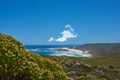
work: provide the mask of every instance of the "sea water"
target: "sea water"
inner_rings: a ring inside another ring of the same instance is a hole
[[[26,45],[25,47],[28,51],[33,52],[40,55],[45,56],[64,56],[77,57],[86,57],[83,55],[75,52],[65,51],[61,50],[63,51],[58,51],[54,50],[57,49],[68,48],[72,46],[73,45]]]

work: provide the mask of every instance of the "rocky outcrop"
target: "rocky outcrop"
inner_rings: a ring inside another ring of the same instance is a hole
[[[64,69],[68,76],[75,80],[120,80],[120,61],[119,63],[120,57],[116,58],[118,57],[114,58],[81,58],[65,57],[51,57],[51,59],[55,60],[57,62],[62,65],[63,69]]]

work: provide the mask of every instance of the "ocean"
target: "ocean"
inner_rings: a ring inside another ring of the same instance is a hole
[[[67,51],[69,48],[70,47],[73,45],[25,45],[25,47],[28,51],[33,52],[40,55],[45,56],[64,56],[77,57],[86,57],[83,53],[83,52],[78,53],[80,52],[71,51]],[[62,50],[63,49],[68,49],[66,50]],[[60,50],[58,50],[59,48]]]

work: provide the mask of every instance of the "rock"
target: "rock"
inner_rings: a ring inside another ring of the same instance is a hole
[[[78,67],[82,64],[79,62],[78,62],[74,64],[73,67],[73,68]]]
[[[97,68],[96,73],[100,75],[105,75],[105,74],[102,70],[98,69]]]

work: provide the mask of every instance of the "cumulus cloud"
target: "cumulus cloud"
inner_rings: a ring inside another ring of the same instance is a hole
[[[50,42],[55,41],[60,42],[64,42],[71,38],[76,38],[77,36],[77,35],[74,31],[74,29],[70,26],[72,25],[66,25],[65,27],[65,31],[64,29],[60,34],[60,37],[55,38],[51,37],[50,38],[48,41]]]

